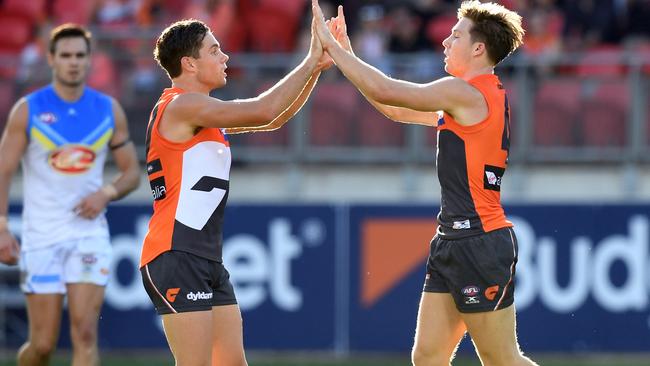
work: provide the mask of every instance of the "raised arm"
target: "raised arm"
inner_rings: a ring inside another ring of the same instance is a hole
[[[255,98],[229,101],[224,101],[198,93],[187,93],[179,96],[169,104],[165,114],[174,120],[185,122],[193,126],[226,128],[249,127],[255,127],[267,125],[279,116],[296,101],[313,75],[323,52],[320,42],[313,32],[314,26],[312,23],[312,38],[309,52],[303,61],[286,76],[272,87]]]
[[[25,151],[28,142],[26,133],[28,109],[26,98],[22,98],[15,104],[10,112],[2,138],[0,141],[0,170],[0,262],[13,265],[17,263],[19,250],[18,243],[8,229],[8,200],[10,184],[13,176]]]
[[[316,84],[321,72],[317,70],[311,77],[296,100],[292,103],[290,107],[283,111],[279,116],[272,120],[269,124],[256,127],[238,128],[230,128],[226,129],[226,134],[234,134],[250,132],[272,131],[280,128],[294,116],[303,106],[306,102]]]
[[[327,70],[334,64],[332,59],[327,53],[323,53],[314,72],[296,100],[284,111],[276,118],[266,125],[256,127],[242,128],[230,128],[225,131],[229,134],[234,134],[250,132],[272,131],[280,128],[287,122],[303,107],[314,88],[320,76],[321,72]],[[330,22],[327,20],[328,27]]]
[[[362,61],[353,54],[341,47],[327,27],[325,23],[317,0],[312,0],[313,9],[316,23],[316,32],[321,41],[324,50],[330,54],[337,66],[352,83],[370,100],[385,105],[404,108],[422,112],[436,112],[442,110],[446,111],[453,115],[456,110],[472,106],[481,96],[479,92],[463,80],[452,77],[443,78],[427,84],[421,84],[390,78],[374,67]]]

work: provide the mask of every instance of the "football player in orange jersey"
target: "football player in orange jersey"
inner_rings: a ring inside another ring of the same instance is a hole
[[[501,180],[506,168],[509,151],[510,117],[506,91],[494,72],[494,67],[521,45],[524,31],[518,14],[498,4],[464,1],[458,11],[458,20],[443,43],[445,70],[451,75],[426,84],[419,84],[391,78],[357,58],[352,51],[341,6],[338,16],[327,25],[320,12],[317,0],[312,0],[315,15],[317,32],[324,48],[345,75],[379,111],[394,121],[436,127],[438,131],[437,167],[442,196],[437,233],[431,242],[425,283],[420,305],[412,361],[414,365],[449,365],[465,332],[470,334],[483,365],[536,365],[521,353],[516,336],[513,282],[518,249],[512,223],[507,220],[500,202]]]
[[[210,90],[226,86],[228,57],[207,26],[198,20],[184,20],[172,24],[162,32],[156,43],[155,58],[171,79],[172,86],[164,91],[152,111],[146,138],[147,167],[155,208],[144,242],[141,261],[143,284],[162,319],[167,340],[177,365],[246,365],[243,343],[242,320],[228,272],[223,265],[221,255],[224,210],[228,194],[231,157],[227,134],[276,129],[289,120],[305,103],[323,69],[333,64],[324,53],[317,37],[312,34],[310,50],[303,61],[284,78],[268,90],[254,98],[225,101],[210,96]]]

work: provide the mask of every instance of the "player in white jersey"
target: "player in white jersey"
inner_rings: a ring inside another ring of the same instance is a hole
[[[104,214],[106,205],[112,200],[120,198],[136,188],[139,182],[139,167],[134,147],[129,139],[127,121],[122,107],[112,98],[85,86],[90,63],[90,32],[76,25],[64,24],[51,32],[48,60],[53,72],[53,83],[22,98],[12,107],[0,145],[0,260],[6,264],[15,264],[20,256],[21,286],[26,295],[30,337],[18,352],[18,365],[47,365],[58,340],[64,297],[67,293],[73,351],[72,365],[98,365],[97,324],[110,269],[111,250],[108,228]],[[8,194],[11,178],[22,158],[24,200],[21,246],[7,229]],[[119,172],[111,184],[103,184],[103,170],[108,150],[112,153]]]

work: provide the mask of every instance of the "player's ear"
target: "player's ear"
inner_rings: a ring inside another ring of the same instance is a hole
[[[49,66],[52,67],[53,65],[54,58],[54,54],[48,51],[47,54],[47,61]]]
[[[486,52],[486,48],[484,43],[482,42],[475,42],[473,45],[473,47],[472,52],[475,54],[473,55],[479,56]]]
[[[185,70],[192,71],[196,70],[195,69],[195,60],[191,57],[187,56],[183,56],[180,61],[181,61],[181,68]]]

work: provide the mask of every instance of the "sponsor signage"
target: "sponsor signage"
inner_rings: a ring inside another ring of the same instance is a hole
[[[413,341],[418,305],[423,285],[430,240],[435,233],[438,207],[433,205],[344,206],[308,205],[235,205],[227,207],[223,256],[243,314],[246,347],[251,349],[365,351],[409,351]],[[520,344],[527,351],[563,351],[644,352],[650,348],[650,205],[509,205],[506,210],[515,227],[519,243],[519,260],[515,282]],[[150,210],[148,205],[114,205],[109,210],[114,257],[100,324],[100,346],[107,348],[151,348],[166,347],[161,324],[143,288],[138,267],[142,239],[146,233]],[[495,296],[500,290],[468,284],[461,291],[464,299]],[[9,345],[16,348],[24,339],[24,333],[10,331],[6,338]],[[211,292],[181,293],[190,301],[210,298]],[[19,217],[15,205],[11,212],[11,229],[16,230]],[[62,344],[68,347],[67,318],[63,322]],[[12,305],[9,316],[24,317],[24,310]],[[167,297],[182,296],[172,291]]]

